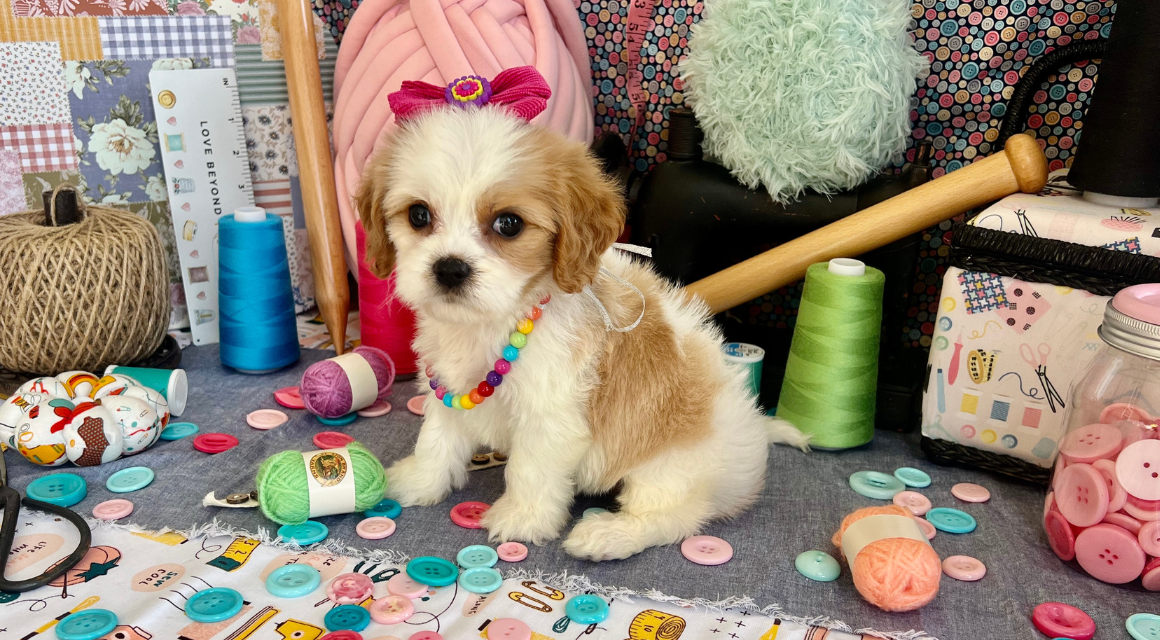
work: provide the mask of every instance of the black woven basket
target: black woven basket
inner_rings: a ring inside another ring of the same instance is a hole
[[[1022,234],[1010,233],[958,223],[953,227],[949,261],[952,266],[976,272],[986,272],[1030,282],[1048,284],[1085,290],[1097,295],[1111,296],[1126,286],[1160,281],[1160,258],[1112,250]],[[965,446],[951,441],[934,439],[922,436],[921,448],[930,460],[939,464],[977,468],[1030,483],[1047,485],[1052,471],[1015,457]]]

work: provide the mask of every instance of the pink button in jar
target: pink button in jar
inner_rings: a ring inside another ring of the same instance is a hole
[[[1103,476],[1089,464],[1077,463],[1067,467],[1062,474],[1061,487],[1055,498],[1060,513],[1073,525],[1083,527],[1091,526],[1100,522],[1107,513],[1109,501],[1108,488]]]
[[[1132,533],[1137,534],[1142,526],[1142,522],[1128,515],[1121,512],[1115,512],[1106,514],[1103,522],[1119,526]]]
[[[1141,575],[1147,559],[1137,537],[1121,527],[1104,523],[1087,528],[1076,537],[1075,548],[1075,557],[1080,566],[1092,577],[1111,584],[1122,584],[1132,581]]]
[[[1052,510],[1045,518],[1045,529],[1048,535],[1049,543],[1052,549],[1059,558],[1065,561],[1071,561],[1075,556],[1075,535],[1070,524],[1058,511]]]
[[[1142,586],[1149,591],[1160,591],[1160,558],[1153,558],[1145,567],[1142,579]]]
[[[1128,495],[1116,477],[1115,470],[1115,462],[1108,460],[1098,460],[1092,465],[1103,477],[1108,487],[1109,493],[1109,499],[1108,512],[1111,513],[1121,510],[1127,501]]]
[[[1123,420],[1131,420],[1146,423],[1151,422],[1150,416],[1140,408],[1127,403],[1113,403],[1104,408],[1100,413],[1099,422],[1106,424],[1113,424],[1118,421]]]
[[[920,493],[912,491],[901,491],[893,497],[893,503],[898,506],[901,506],[909,510],[914,516],[922,516],[932,508],[932,504],[928,498]]]
[[[1130,445],[1124,449],[1116,460],[1116,475],[1120,483],[1131,496],[1144,500],[1160,500],[1160,440],[1141,440]]]
[[[1060,453],[1066,457],[1069,462],[1080,463],[1090,463],[1100,459],[1112,458],[1119,452],[1122,445],[1123,437],[1119,429],[1107,424],[1093,423],[1074,430],[1067,434],[1060,448]]]
[[[1160,521],[1151,521],[1142,525],[1137,532],[1137,538],[1142,549],[1148,554],[1152,556],[1160,556]]]

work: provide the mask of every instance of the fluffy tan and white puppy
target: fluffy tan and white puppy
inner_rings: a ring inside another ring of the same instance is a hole
[[[417,312],[418,326],[414,349],[450,393],[467,394],[490,372],[518,321],[545,295],[552,296],[511,370],[491,396],[470,411],[448,408],[429,391],[415,452],[388,468],[389,495],[404,505],[433,505],[467,482],[469,458],[479,447],[507,451],[506,490],[482,519],[493,541],[521,540],[540,544],[558,537],[571,518],[569,509],[576,492],[603,493],[619,487],[619,510],[585,517],[574,526],[563,547],[574,556],[596,560],[625,558],[648,547],[677,542],[696,533],[708,520],[736,515],[755,500],[763,486],[771,441],[805,447],[806,439],[795,427],[759,413],[742,370],[726,364],[721,353],[722,336],[703,307],[641,264],[610,248],[626,217],[622,198],[584,146],[491,107],[473,110],[439,109],[406,122],[367,167],[357,200],[375,273],[384,278],[395,267],[398,295]],[[601,301],[617,327],[631,324],[643,311],[639,294],[600,271],[602,267],[635,285],[644,295],[643,317],[634,331],[607,331],[600,309],[586,287]]]

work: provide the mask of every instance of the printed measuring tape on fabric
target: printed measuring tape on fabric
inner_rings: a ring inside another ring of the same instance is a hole
[[[629,0],[629,5],[626,26],[625,38],[628,55],[628,67],[626,85],[628,96],[634,112],[633,124],[629,134],[630,154],[632,141],[635,140],[637,130],[644,120],[645,91],[642,86],[643,80],[643,73],[640,67],[642,58],[641,53],[647,32],[652,28],[654,11],[656,0]]]

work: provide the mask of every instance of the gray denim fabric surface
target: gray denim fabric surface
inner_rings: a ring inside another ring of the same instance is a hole
[[[519,568],[586,575],[592,582],[642,591],[655,589],[673,596],[714,600],[748,595],[761,606],[776,604],[787,614],[800,617],[827,616],[855,627],[891,631],[921,630],[942,639],[1027,639],[1043,637],[1031,626],[1031,610],[1040,602],[1057,600],[1081,607],[1097,621],[1100,638],[1127,638],[1123,620],[1134,612],[1160,612],[1160,594],[1135,592],[1097,582],[1064,565],[1051,552],[1041,526],[1044,490],[1003,481],[978,472],[936,466],[923,460],[915,436],[878,432],[873,443],[855,451],[805,453],[784,447],[772,448],[767,488],[759,503],[734,521],[711,523],[704,533],[721,537],[734,546],[735,558],[723,566],[703,567],[685,560],[677,547],[653,548],[627,560],[600,564],[577,560],[563,553],[558,542],[534,548]],[[180,420],[198,424],[203,432],[225,432],[239,437],[240,446],[215,456],[193,450],[191,439],[159,443],[144,453],[99,467],[46,469],[34,466],[11,451],[7,455],[10,483],[21,491],[35,477],[56,471],[79,473],[89,482],[88,497],[73,509],[88,516],[97,503],[119,496],[135,503],[133,515],[119,522],[150,528],[186,529],[215,520],[251,532],[278,528],[255,509],[202,508],[201,498],[212,489],[222,499],[228,493],[251,490],[257,466],[269,455],[286,449],[311,450],[313,434],[325,430],[345,431],[363,443],[387,465],[411,451],[422,419],[406,411],[406,400],[416,393],[415,382],[398,382],[390,399],[395,409],[383,418],[361,418],[346,427],[325,427],[304,411],[285,410],[291,421],[268,432],[248,427],[245,415],[258,408],[278,408],[271,393],[281,387],[297,385],[306,366],[333,353],[308,350],[296,366],[265,376],[243,375],[221,367],[216,346],[186,348],[182,363],[191,381],[188,408]],[[835,583],[813,583],[794,571],[795,555],[814,548],[838,555],[829,540],[844,516],[859,507],[888,504],[857,495],[848,485],[849,474],[864,469],[891,472],[902,465],[927,470],[935,482],[922,491],[935,505],[960,508],[978,519],[977,531],[962,535],[939,533],[932,543],[941,558],[962,553],[984,561],[989,573],[980,583],[965,583],[944,577],[938,599],[918,612],[890,614],[867,604],[855,590],[843,561],[842,575]],[[447,518],[450,507],[467,499],[492,503],[503,491],[502,468],[472,472],[469,485],[436,507],[404,509],[393,537],[371,542],[354,534],[359,514],[320,518],[330,529],[330,536],[358,548],[392,549],[410,556],[435,555],[451,559],[465,545],[486,543],[485,531],[458,528]],[[142,464],[156,471],[156,480],[144,490],[124,495],[110,493],[103,484],[114,471]],[[985,504],[964,504],[951,496],[950,487],[957,482],[976,482],[989,488],[993,498]],[[586,507],[607,505],[609,500],[580,497],[572,509],[577,518]]]

